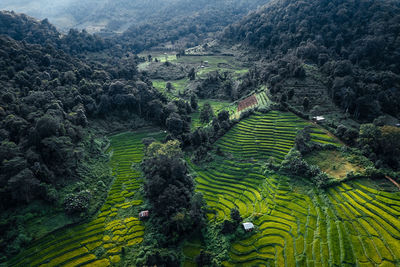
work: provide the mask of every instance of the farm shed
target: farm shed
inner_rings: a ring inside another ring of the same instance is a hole
[[[145,211],[141,211],[139,214],[139,218],[141,219],[149,217],[149,211],[147,210]]]
[[[325,117],[321,116],[316,116],[312,118],[313,121],[319,123],[324,122],[326,120]]]
[[[249,222],[245,222],[247,223],[243,223],[243,226],[246,232],[247,230],[248,232],[253,230],[254,228],[254,227],[253,223]]]

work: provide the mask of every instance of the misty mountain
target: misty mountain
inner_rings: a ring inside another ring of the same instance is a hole
[[[210,8],[223,10],[227,8],[235,10],[235,13],[244,15],[250,10],[269,1],[265,0],[247,1],[249,0],[228,0],[208,1],[171,0],[167,1],[157,0],[148,0],[150,1],[136,0],[131,1],[125,0],[120,0],[116,1],[104,0],[97,1],[91,0],[86,1],[70,0],[59,1],[39,0],[32,1],[20,0],[12,1],[8,0],[0,1],[0,9],[24,13],[40,19],[48,18],[50,22],[59,28],[60,30],[65,31],[70,28],[85,29],[89,32],[97,32],[101,31],[110,32],[122,32],[134,25],[164,21],[181,16],[192,16],[204,9]],[[229,23],[229,17],[226,17],[227,22]]]

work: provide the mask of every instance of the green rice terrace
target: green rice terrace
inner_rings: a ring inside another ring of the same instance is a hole
[[[96,218],[87,223],[59,230],[39,240],[26,250],[9,262],[9,266],[107,266],[117,263],[121,260],[121,253],[122,247],[130,247],[141,243],[143,239],[144,228],[137,217],[139,207],[143,202],[141,196],[136,192],[142,183],[142,175],[138,165],[141,161],[143,156],[143,145],[141,140],[146,137],[152,137],[160,140],[165,134],[156,131],[147,129],[142,131],[119,134],[110,137],[110,146],[108,150],[111,154],[110,162],[115,179],[104,204]]]
[[[203,194],[207,204],[207,216],[210,223],[229,219],[231,208],[237,208],[245,222],[254,222],[255,230],[246,234],[245,239],[233,241],[227,260],[223,262],[223,266],[400,266],[400,194],[379,189],[377,184],[368,180],[357,180],[344,183],[325,190],[316,188],[312,183],[304,178],[291,178],[281,174],[266,172],[262,163],[271,158],[280,163],[293,146],[297,132],[307,126],[311,126],[311,137],[314,142],[341,146],[340,142],[323,129],[288,112],[271,111],[265,114],[258,113],[242,120],[214,144],[225,154],[211,162],[198,165],[188,162],[196,182],[196,190]],[[151,137],[161,140],[165,133],[148,130],[111,135],[109,151],[111,155],[110,162],[115,180],[100,213],[91,221],[84,224],[61,229],[35,242],[32,246],[10,261],[10,266],[108,266],[122,264],[123,247],[139,246],[143,239],[145,229],[137,217],[143,199],[137,191],[142,183],[142,174],[138,168],[143,156],[142,138]],[[195,237],[182,248],[186,258],[184,266],[195,266],[194,259],[202,249],[202,242]]]
[[[400,192],[395,193],[377,190],[376,185],[366,180],[359,180],[332,187],[326,191],[318,189],[305,179],[294,179],[282,175],[265,173],[259,160],[273,157],[280,162],[293,145],[296,131],[310,124],[289,113],[271,112],[267,114],[257,114],[242,121],[216,143],[228,157],[220,158],[203,166],[190,165],[196,176],[197,190],[203,193],[209,209],[208,216],[210,221],[229,219],[231,208],[237,208],[245,221],[254,222],[255,230],[248,234],[248,238],[234,242],[230,250],[229,260],[224,262],[224,266],[400,266]],[[340,145],[336,140],[317,127],[312,127],[312,139],[316,142]]]
[[[230,153],[239,158],[250,158],[267,160],[270,156],[281,161],[293,146],[297,131],[311,124],[291,113],[285,112],[272,111],[267,114],[258,113],[255,115],[243,120],[235,126],[224,136],[216,144],[225,152]],[[339,145],[338,140],[328,135],[326,131],[312,125],[311,132],[312,141],[327,144]]]

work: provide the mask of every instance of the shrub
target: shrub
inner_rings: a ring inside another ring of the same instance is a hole
[[[89,190],[85,190],[74,194],[69,194],[65,197],[64,202],[64,206],[66,213],[71,214],[77,213],[79,212],[83,212],[87,210],[89,206],[91,197],[91,194]]]

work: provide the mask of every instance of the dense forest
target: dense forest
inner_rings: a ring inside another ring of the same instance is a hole
[[[175,49],[191,47],[199,44],[214,33],[221,30],[226,26],[238,20],[252,10],[268,2],[268,0],[259,0],[255,1],[243,0],[226,1],[228,0],[209,1],[203,0],[194,2],[189,0],[182,0],[164,1],[156,0],[143,2],[139,0],[131,1],[81,1],[71,0],[56,4],[52,10],[41,10],[22,1],[5,2],[0,5],[0,9],[21,9],[38,18],[47,18],[54,24],[68,33],[71,28],[93,32],[108,36],[112,39],[115,34],[123,36],[119,40],[126,47],[137,52],[156,46],[161,46],[167,42],[172,42],[172,48]],[[98,49],[100,40],[96,39]],[[95,36],[86,36],[86,38],[95,38]],[[44,1],[43,6],[50,5]],[[35,34],[32,35],[37,38]]]
[[[63,50],[65,52],[72,54],[77,54],[85,52],[98,52],[111,47],[111,42],[103,39],[95,35],[91,35],[84,31],[80,32],[71,28],[67,35],[63,35],[46,19],[39,21],[23,14],[17,14],[13,12],[1,11],[0,14],[0,34],[7,35],[17,41],[24,41],[32,44],[49,45],[55,48]]]
[[[172,44],[172,49],[182,49],[195,46],[201,44],[205,39],[213,37],[213,33],[220,31],[226,26],[238,20],[250,11],[255,9],[259,6],[264,4],[269,1],[264,0],[250,1],[245,0],[233,1],[217,0],[219,1],[211,1],[204,0],[195,2],[186,0],[180,0],[172,4],[170,2],[167,8],[156,11],[148,21],[145,18],[144,23],[136,23],[126,30],[123,35],[124,44],[130,48],[139,51],[153,47],[168,42]]]
[[[14,209],[38,199],[51,203],[64,205],[67,212],[72,214],[87,209],[80,204],[80,192],[76,192],[77,196],[69,199],[74,203],[63,203],[63,195],[57,194],[67,186],[80,181],[82,177],[77,171],[84,154],[82,143],[87,137],[88,118],[115,121],[114,116],[125,122],[131,118],[141,117],[160,125],[169,125],[172,129],[177,122],[180,126],[177,132],[184,131],[180,115],[185,116],[192,108],[185,102],[169,103],[158,91],[153,88],[149,79],[137,71],[138,57],[130,54],[118,59],[109,58],[101,62],[80,59],[74,55],[90,49],[96,46],[96,40],[88,35],[74,35],[72,30],[69,35],[61,38],[55,28],[46,22],[37,22],[23,15],[17,16],[11,13],[1,13],[2,33],[7,33],[11,36],[0,35],[0,82],[1,86],[0,101],[1,128],[0,133],[0,177],[1,189],[0,196],[2,208]],[[19,248],[12,241],[17,237],[13,234],[6,235],[13,223],[13,219],[2,221],[2,236],[8,236],[1,242],[2,248],[12,252]]]
[[[264,70],[258,70],[255,74],[260,82],[267,82],[279,90],[282,81],[288,77],[301,77],[302,73],[298,66],[297,61],[316,64],[322,73],[327,76],[326,83],[331,97],[337,105],[347,112],[353,114],[355,118],[362,120],[372,120],[382,114],[386,113],[396,117],[400,111],[400,36],[400,3],[396,1],[297,1],[287,0],[285,1],[274,1],[264,7],[225,29],[223,36],[229,42],[237,42],[261,52]],[[290,93],[283,90],[277,95]]]

